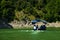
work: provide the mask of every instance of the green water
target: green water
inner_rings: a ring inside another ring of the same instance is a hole
[[[0,30],[0,40],[60,40],[60,31],[39,31],[27,30]]]

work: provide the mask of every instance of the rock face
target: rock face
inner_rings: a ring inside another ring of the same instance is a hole
[[[0,20],[0,29],[8,29],[13,28],[11,25],[6,22],[2,20]]]
[[[57,23],[51,22],[53,23],[48,23],[47,27],[60,27],[60,22],[55,22]]]
[[[28,23],[26,24],[19,23],[13,22],[15,23],[11,22],[13,23],[8,23],[13,26],[13,28],[17,29],[15,28],[27,27],[35,27],[30,23],[29,25]],[[60,22],[54,22],[56,23],[51,22],[53,23],[48,23],[47,22],[46,27],[60,27]],[[44,24],[43,22],[39,22],[34,25],[38,25],[38,27],[39,27]]]
[[[10,23],[9,23],[4,20],[0,19],[0,29],[9,29],[13,28],[17,29],[18,27],[18,29],[22,27],[22,28],[25,27],[29,28],[30,26],[30,28],[33,27],[34,27],[31,22],[27,22],[25,25],[25,22],[21,22],[17,21],[19,22],[15,21],[13,23],[13,21]],[[53,22],[51,23],[47,23],[46,27],[60,27],[60,22],[54,22],[56,23]],[[38,22],[34,25],[38,25],[39,28],[43,23],[44,22],[42,22]]]

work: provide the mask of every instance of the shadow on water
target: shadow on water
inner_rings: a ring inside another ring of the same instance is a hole
[[[12,25],[8,24],[8,22],[6,22],[0,19],[0,29],[12,29],[13,28]]]

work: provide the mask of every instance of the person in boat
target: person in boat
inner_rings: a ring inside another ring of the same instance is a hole
[[[34,25],[34,31],[37,30],[38,30],[38,25]]]
[[[37,29],[35,24],[33,29],[34,31],[37,30]]]
[[[38,30],[38,25],[36,25],[36,30]]]
[[[46,30],[46,25],[44,24],[45,25],[41,25],[40,30]]]

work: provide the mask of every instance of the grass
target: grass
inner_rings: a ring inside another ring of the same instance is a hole
[[[45,29],[52,31],[52,30],[55,31],[60,31],[60,27],[48,27]]]
[[[60,27],[47,27],[46,30],[52,31],[50,30],[56,31],[60,31]],[[22,30],[32,30],[34,28],[32,27],[22,27],[18,28],[13,28],[15,31],[15,29]],[[2,30],[7,29],[9,28],[5,28]],[[11,29],[10,28],[10,30],[11,30]]]
[[[47,30],[53,30],[54,32],[55,30],[58,31],[59,30],[60,31],[60,27],[48,27],[46,28]],[[19,29],[19,30],[32,30],[33,29],[33,27],[21,27],[21,28],[17,28],[17,29]],[[15,28],[16,29],[16,28]]]
[[[14,29],[0,29],[0,40],[60,40],[60,31],[56,30],[55,31],[51,30],[41,31],[36,31],[30,30],[26,30]]]

